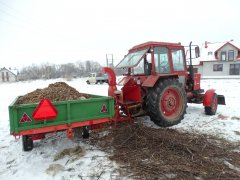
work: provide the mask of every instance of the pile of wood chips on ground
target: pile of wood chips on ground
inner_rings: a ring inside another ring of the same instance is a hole
[[[43,89],[36,89],[36,90],[25,95],[19,98],[16,104],[21,104],[36,103],[40,102],[43,98],[47,98],[51,100],[52,101],[60,101],[73,100],[77,100],[89,98],[89,95],[84,94],[80,93],[74,88],[70,86],[64,82],[58,82],[51,84],[47,87]]]
[[[139,123],[138,123],[128,125],[122,124],[117,128],[109,130],[109,134],[105,136],[100,136],[96,133],[93,133],[90,141],[92,145],[97,146],[109,154],[110,159],[116,161],[120,167],[119,172],[121,176],[126,176],[133,179],[240,179],[240,144],[232,144],[223,140],[204,135],[197,135],[186,133],[181,133],[176,130],[163,128],[157,129],[145,126]]]

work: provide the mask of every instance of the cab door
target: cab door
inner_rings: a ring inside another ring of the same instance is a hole
[[[174,74],[177,74],[179,78],[179,82],[184,86],[186,82],[186,62],[185,57],[184,50],[180,48],[171,48],[170,50],[170,54],[172,62],[172,67]]]
[[[170,65],[169,61],[168,48],[164,47],[155,47],[154,50],[154,68],[156,73],[159,74],[169,74],[171,71]]]

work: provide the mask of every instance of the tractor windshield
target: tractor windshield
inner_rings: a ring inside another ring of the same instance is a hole
[[[143,49],[145,50],[135,51],[137,52],[132,52],[125,56],[123,60],[121,61],[120,62],[116,67],[117,68],[121,68],[132,67],[136,66],[143,57],[143,56],[147,51],[149,49]]]

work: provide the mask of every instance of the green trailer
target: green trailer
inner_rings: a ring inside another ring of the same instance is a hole
[[[18,104],[16,103],[19,98],[18,96],[9,107],[10,127],[10,134],[15,136],[22,136],[23,146],[23,150],[26,151],[32,150],[33,146],[33,140],[41,139],[44,138],[46,133],[48,133],[66,130],[68,138],[72,138],[74,130],[79,130],[79,128],[83,129],[83,136],[87,137],[89,128],[94,127],[107,122],[111,122],[114,115],[114,98],[106,96],[88,95],[91,98],[80,100],[58,101],[52,102],[48,99],[42,99],[39,103],[25,104]]]

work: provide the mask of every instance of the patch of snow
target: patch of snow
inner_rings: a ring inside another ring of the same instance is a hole
[[[1,118],[0,121],[0,172],[0,180],[23,179],[49,180],[68,179],[99,179],[113,179],[119,176],[117,169],[117,165],[109,159],[107,154],[91,147],[87,141],[68,140],[65,133],[61,132],[54,135],[50,135],[45,139],[34,142],[34,149],[30,152],[23,152],[22,147],[21,140],[13,137],[9,135],[9,126],[8,107],[17,96],[26,94],[38,88],[45,88],[51,83],[59,81],[63,81],[76,88],[79,92],[106,96],[108,91],[108,84],[96,85],[87,85],[84,79],[73,79],[71,82],[64,79],[57,79],[55,80],[42,80],[25,82],[7,83],[0,84],[1,93],[0,100],[1,104],[0,109]],[[219,105],[216,115],[212,116],[205,115],[203,106],[196,104],[188,104],[187,113],[181,123],[170,128],[201,134],[208,134],[227,139],[229,141],[240,142],[240,116],[239,105],[240,79],[206,79],[201,81],[202,88],[206,90],[214,88],[218,94],[224,95],[226,100],[226,106]],[[77,146],[84,148],[86,152],[85,155],[78,159],[74,159],[73,157],[65,156],[61,159],[54,161],[54,156],[65,149]],[[136,119],[142,121],[147,125],[159,128],[149,120],[148,116]],[[47,168],[58,167],[56,175],[46,172]]]

